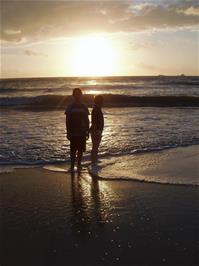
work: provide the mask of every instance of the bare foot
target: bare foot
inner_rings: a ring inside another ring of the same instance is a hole
[[[70,167],[67,171],[69,173],[74,173],[74,168]]]
[[[82,166],[80,165],[78,165],[77,170],[79,173],[82,169]]]

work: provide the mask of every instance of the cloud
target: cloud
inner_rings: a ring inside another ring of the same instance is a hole
[[[6,29],[8,30],[4,30],[4,33],[8,35],[14,35],[21,34],[21,31],[19,30],[12,30]]]
[[[25,55],[30,56],[42,56],[47,57],[47,55],[43,53],[36,52],[32,50],[28,49],[27,48],[24,52]]]
[[[121,32],[130,32],[146,30],[185,27],[190,27],[198,25],[198,8],[195,1],[186,0],[182,1],[177,0],[159,1],[100,1],[16,1],[2,1],[2,8],[1,17],[2,24],[1,31],[1,39],[6,41],[15,42],[19,42],[23,39],[29,41],[33,40],[35,41],[58,37],[69,37],[78,34],[84,34],[96,32],[106,32],[110,33]]]
[[[197,15],[198,17],[199,13],[199,7],[190,7],[186,9],[179,9],[178,11],[179,13],[183,13],[187,15]]]

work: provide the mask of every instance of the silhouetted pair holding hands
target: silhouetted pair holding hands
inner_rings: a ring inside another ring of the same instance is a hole
[[[94,104],[91,115],[91,126],[89,129],[89,111],[85,104],[82,103],[82,91],[78,88],[73,89],[73,102],[67,107],[65,112],[66,116],[66,122],[67,138],[70,142],[70,149],[71,167],[69,171],[73,172],[74,170],[76,160],[77,158],[77,170],[81,171],[82,166],[81,165],[83,152],[87,151],[86,150],[86,142],[89,137],[89,132],[91,135],[92,144],[91,157],[91,164],[97,164],[98,150],[101,141],[104,124],[104,119],[103,114],[101,108],[103,104],[103,98],[100,94],[94,97]]]

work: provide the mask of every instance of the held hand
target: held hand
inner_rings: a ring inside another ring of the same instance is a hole
[[[90,139],[89,138],[89,132],[87,132],[86,135],[86,140]]]
[[[68,132],[67,134],[67,139],[70,140],[71,140],[71,136]]]

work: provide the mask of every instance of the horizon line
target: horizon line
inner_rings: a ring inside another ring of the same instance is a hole
[[[66,78],[79,78],[86,79],[90,78],[95,79],[106,78],[123,77],[199,77],[199,75],[192,75],[182,74],[170,75],[162,74],[159,74],[155,75],[121,75],[99,76],[38,76],[20,77],[9,77],[1,78],[0,76],[0,80],[18,79],[43,79]]]

